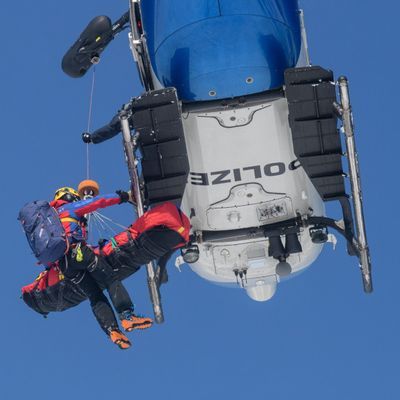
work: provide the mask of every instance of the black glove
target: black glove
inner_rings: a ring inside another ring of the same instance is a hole
[[[82,139],[84,143],[92,143],[92,141],[91,134],[87,132],[83,132],[82,135]]]
[[[123,203],[128,202],[130,197],[128,192],[122,191],[123,190],[118,190],[115,192],[119,195],[120,199],[120,203]]]
[[[98,245],[101,250],[104,247],[108,240],[103,238],[102,238],[98,240]]]

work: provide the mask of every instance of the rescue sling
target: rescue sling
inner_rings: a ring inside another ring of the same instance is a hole
[[[159,260],[170,254],[176,249],[185,245],[189,239],[190,227],[189,219],[174,205],[170,203],[165,203],[147,212],[127,229],[111,238],[103,247],[92,248],[96,255],[111,266],[114,271],[116,279],[122,280],[138,271],[141,266],[153,260]],[[86,299],[86,295],[70,280],[63,277],[55,265],[45,271],[32,283],[22,288],[22,297],[25,303],[35,311],[43,315],[56,311],[62,311],[77,305]],[[103,288],[104,282],[98,282],[99,286]]]

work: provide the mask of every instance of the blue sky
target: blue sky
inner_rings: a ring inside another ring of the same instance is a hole
[[[398,399],[400,392],[398,387],[400,344],[400,326],[397,309],[399,302],[398,222],[397,201],[399,195],[397,149],[400,143],[395,120],[398,114],[397,78],[398,52],[398,5],[393,1],[302,0],[301,4],[305,11],[312,61],[349,77],[357,132],[368,232],[374,269],[375,292],[371,295],[363,294],[356,260],[345,256],[345,244],[341,240],[335,253],[328,245],[319,259],[306,273],[281,285],[272,301],[258,304],[239,291],[214,286],[199,278],[185,266],[181,274],[171,267],[169,284],[162,289],[166,322],[148,331],[132,335],[133,348],[125,353],[114,348],[98,328],[87,303],[64,313],[53,314],[46,320],[28,309],[19,298],[21,286],[32,281],[38,271],[16,218],[19,209],[27,200],[49,198],[57,187],[75,184],[85,177],[85,146],[81,143],[80,134],[86,128],[91,77],[73,81],[61,72],[60,64],[63,54],[94,15],[107,14],[114,20],[125,11],[128,1],[50,1],[32,2],[23,0],[16,2],[1,2],[2,57],[0,61],[2,133],[0,165],[2,186],[1,211],[2,286],[0,308],[2,327],[0,331],[0,398],[5,399],[106,399],[115,398],[232,399],[253,398],[282,400],[291,399]],[[93,127],[105,124],[124,101],[142,92],[124,33],[107,50],[97,70],[93,120]],[[104,193],[129,187],[119,139],[91,148],[92,177],[99,181]],[[152,313],[143,271],[126,282],[139,311]],[[132,209],[122,204],[113,214],[127,224],[132,217]]]

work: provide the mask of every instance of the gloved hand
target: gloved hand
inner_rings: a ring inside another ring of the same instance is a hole
[[[92,141],[91,134],[87,132],[83,132],[82,135],[82,139],[84,143],[91,143]]]
[[[135,200],[132,192],[130,191],[126,192],[121,190],[117,190],[116,193],[120,196],[121,200],[121,203],[129,202],[130,203],[136,205],[136,201]]]
[[[134,205],[136,205],[136,202],[133,194],[131,190],[128,191],[129,197],[129,201],[128,199],[129,203],[130,203]]]
[[[130,197],[129,193],[121,190],[117,190],[116,192],[119,196],[121,200],[120,199],[120,203],[124,203],[129,201]]]

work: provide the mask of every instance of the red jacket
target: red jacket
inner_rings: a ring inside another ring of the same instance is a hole
[[[169,202],[167,202],[153,208],[145,213],[142,217],[138,218],[128,229],[114,236],[112,240],[107,242],[102,248],[95,248],[93,249],[96,254],[101,254],[106,256],[112,253],[115,245],[121,246],[129,242],[130,239],[135,239],[142,233],[157,226],[164,226],[176,232],[181,236],[183,240],[182,244],[176,247],[181,247],[189,241],[190,229],[190,222],[187,216],[173,204]]]

